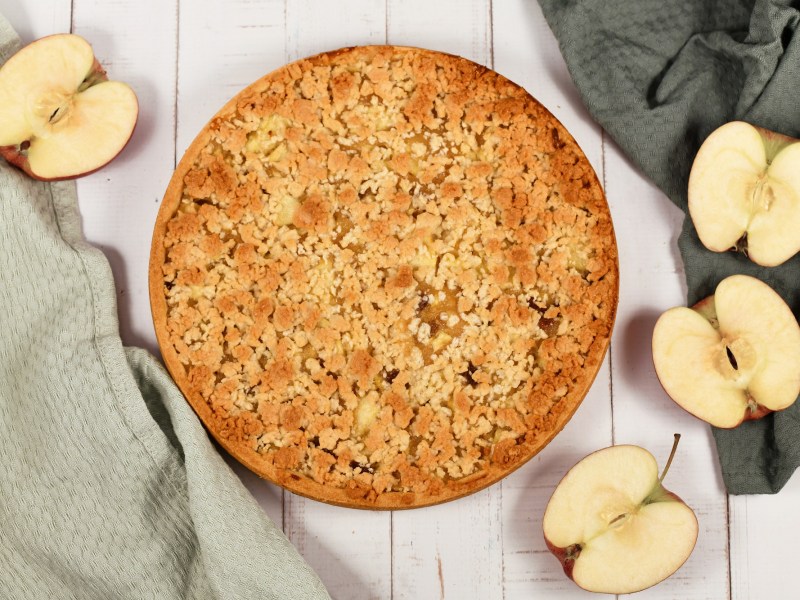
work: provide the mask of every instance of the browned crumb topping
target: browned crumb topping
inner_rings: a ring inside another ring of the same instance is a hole
[[[400,48],[366,48],[325,55],[287,66],[239,97],[234,111],[213,120],[209,140],[184,178],[182,201],[166,227],[164,274],[169,339],[186,371],[185,391],[209,403],[218,436],[247,445],[271,464],[363,498],[393,491],[435,495],[450,481],[480,477],[492,464],[511,466],[524,456],[523,444],[555,426],[561,413],[573,406],[564,400],[583,380],[587,361],[599,361],[614,309],[616,251],[608,213],[592,172],[575,144],[561,139],[556,121],[520,88],[468,61]]]

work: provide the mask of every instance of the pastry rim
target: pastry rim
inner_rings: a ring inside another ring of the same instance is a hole
[[[484,66],[459,56],[447,53],[409,46],[387,45],[367,45],[346,47],[305,57],[286,64],[264,75],[241,90],[220,108],[203,127],[185,151],[172,176],[160,205],[153,232],[148,272],[150,306],[157,340],[165,366],[189,404],[218,444],[239,462],[259,476],[296,494],[331,505],[372,510],[395,510],[427,507],[458,499],[489,487],[521,467],[548,445],[570,420],[588,393],[602,367],[611,339],[619,300],[619,277],[618,248],[606,197],[596,173],[585,154],[569,132],[553,114],[521,86]],[[562,400],[571,405],[560,413],[558,423],[543,436],[536,436],[517,447],[526,450],[510,467],[492,462],[477,477],[471,475],[458,480],[449,480],[441,493],[434,496],[412,492],[385,491],[370,499],[349,496],[346,489],[325,485],[299,473],[275,467],[245,443],[223,438],[212,426],[212,411],[207,401],[197,393],[188,393],[185,368],[180,361],[167,332],[167,303],[163,288],[162,268],[166,254],[164,243],[167,225],[180,203],[184,185],[184,177],[200,152],[211,140],[211,126],[218,118],[231,112],[241,97],[292,65],[370,48],[418,52],[444,60],[467,61],[480,70],[494,73],[500,81],[518,88],[548,116],[565,146],[571,145],[579,160],[585,162],[592,187],[598,190],[606,209],[610,231],[606,247],[614,250],[608,275],[615,281],[611,293],[605,300],[608,304],[608,332],[596,351],[587,353],[586,364],[582,367],[578,385],[571,388]]]

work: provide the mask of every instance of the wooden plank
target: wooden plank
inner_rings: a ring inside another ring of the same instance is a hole
[[[180,4],[177,88],[176,160],[179,160],[186,148],[209,119],[233,96],[252,82],[283,64],[285,60],[285,8],[283,0],[256,2],[249,0],[234,0],[222,3],[211,0],[185,0]],[[283,523],[283,490],[261,479],[233,459],[226,457],[229,463],[272,520],[281,527]]]
[[[140,110],[137,127],[127,147],[112,163],[97,173],[78,180],[78,190],[86,237],[105,252],[114,273],[123,343],[156,350],[147,290],[150,237],[161,197],[172,172],[174,152],[174,126],[177,1],[144,0],[134,3],[111,3],[100,0],[73,0],[73,30],[92,43],[96,55],[111,78],[129,83],[138,95]]]
[[[729,496],[731,537],[730,542],[731,576],[731,599],[736,600],[746,600],[752,598],[770,598],[791,597],[800,587],[800,570],[793,566],[796,561],[797,534],[800,530],[800,477],[796,474],[778,494],[773,495]]]
[[[606,167],[607,189],[620,245],[622,286],[616,329],[616,343],[612,348],[615,442],[641,445],[652,452],[662,466],[666,460],[676,431],[682,434],[681,446],[664,485],[680,496],[695,510],[700,526],[700,533],[694,553],[683,567],[667,581],[636,596],[645,599],[699,599],[728,597],[728,527],[726,498],[718,473],[715,452],[708,426],[679,408],[663,391],[653,370],[650,346],[653,327],[660,313],[668,308],[685,303],[680,262],[675,242],[684,216],[652,184],[637,173],[614,143],[606,143]]]
[[[4,0],[0,2],[0,11],[21,37],[24,45],[38,38],[57,33],[65,33],[70,31],[72,10],[71,0],[39,0],[35,2],[27,2]]]
[[[535,597],[558,598],[559,600],[607,597],[583,591],[566,577],[557,559],[547,550],[542,533],[542,519],[548,501],[553,491],[565,473],[582,458],[593,451],[611,445],[611,416],[608,387],[609,367],[606,360],[596,382],[575,415],[565,428],[539,455],[503,481],[503,536],[504,596],[506,600],[524,600]]]
[[[438,598],[502,598],[502,488],[496,485],[475,495],[444,505],[421,510],[396,512],[393,519],[393,597],[397,599]],[[460,55],[485,65],[491,65],[491,37],[489,3],[483,0],[426,2],[421,0],[389,0],[387,40],[391,44],[424,47]]]
[[[398,600],[425,598],[501,598],[503,581],[502,548],[502,509],[504,497],[498,484],[469,497],[442,505],[394,514],[393,577],[393,599]]]
[[[546,548],[542,533],[542,516],[552,491],[569,468],[589,453],[612,444],[611,381],[607,358],[590,391],[575,416],[555,440],[530,462],[502,483],[503,500],[504,592],[507,600],[544,596],[562,599],[597,597],[576,587],[564,574],[558,562]],[[494,67],[498,72],[521,85],[548,108],[563,123],[576,139],[602,181],[604,169],[601,132],[579,100],[555,41],[536,3],[523,0],[493,2]]]
[[[490,2],[486,0],[452,0],[431,2],[427,0],[387,0],[387,44],[416,46],[458,55],[490,67],[492,60],[492,47],[490,17]]]
[[[312,0],[289,0],[286,4],[286,44],[287,60],[292,61],[325,51],[333,50],[348,46],[382,44],[386,43],[386,8],[384,2],[379,0],[328,0],[323,3]]]
[[[334,600],[374,600],[390,598],[391,592],[391,513],[387,512],[347,509],[327,505],[286,492],[285,511],[285,532],[291,541],[320,577]]]
[[[232,97],[249,84],[285,63],[285,4],[283,0],[269,0],[262,2],[247,0],[233,0],[223,3],[206,0],[184,0],[181,4],[179,40],[177,153],[179,159],[194,137],[211,117]]]
[[[284,510],[285,533],[320,576],[334,598],[351,600],[382,599],[391,597],[391,514],[387,512],[365,512],[331,507],[286,492]],[[386,34],[384,4],[373,0],[341,0],[318,2],[293,0],[287,3],[286,24],[286,47],[288,60],[294,60],[323,51],[350,45],[384,43]]]

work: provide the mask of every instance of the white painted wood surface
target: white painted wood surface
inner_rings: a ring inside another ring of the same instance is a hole
[[[234,465],[250,490],[320,575],[336,600],[387,599],[567,599],[592,597],[567,580],[541,540],[541,518],[547,499],[563,473],[585,454],[615,442],[647,446],[663,463],[675,430],[683,433],[682,446],[667,483],[697,511],[701,527],[697,549],[676,576],[636,597],[659,599],[780,599],[800,596],[795,542],[800,532],[800,479],[796,476],[778,496],[728,497],[723,490],[709,429],[677,408],[661,391],[650,363],[649,342],[654,320],[662,310],[682,302],[685,290],[675,244],[682,216],[653,185],[643,178],[587,114],[568,75],[556,44],[534,0],[127,0],[0,0],[0,10],[27,40],[69,29],[88,38],[112,77],[131,82],[140,97],[142,115],[131,145],[111,166],[78,182],[86,236],[106,252],[116,277],[123,341],[156,350],[147,300],[146,269],[152,228],[159,202],[176,160],[209,117],[240,87],[292,59],[349,44],[386,43],[422,46],[459,54],[492,67],[528,89],[562,121],[580,143],[604,183],[613,214],[621,256],[621,297],[611,352],[588,397],[562,434],[533,460],[499,484],[473,496],[440,507],[393,513],[375,513],[333,508],[286,493]]]

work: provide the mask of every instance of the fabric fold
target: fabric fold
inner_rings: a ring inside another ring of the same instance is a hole
[[[715,128],[730,120],[741,120],[794,137],[800,137],[800,3],[796,0],[719,0],[715,2],[685,2],[678,0],[641,0],[634,3],[624,0],[539,0],[543,12],[560,45],[570,73],[590,113],[640,169],[682,210],[687,211],[687,189],[690,166],[701,143]],[[725,486],[733,494],[774,493],[780,490],[800,463],[800,402],[792,407],[757,421],[750,421],[733,430],[713,429]],[[800,311],[800,255],[773,269],[758,266],[739,254],[710,252],[702,246],[688,216],[678,241],[686,273],[689,305],[713,293],[720,280],[736,272],[752,275],[771,285],[789,304],[797,317]]]

